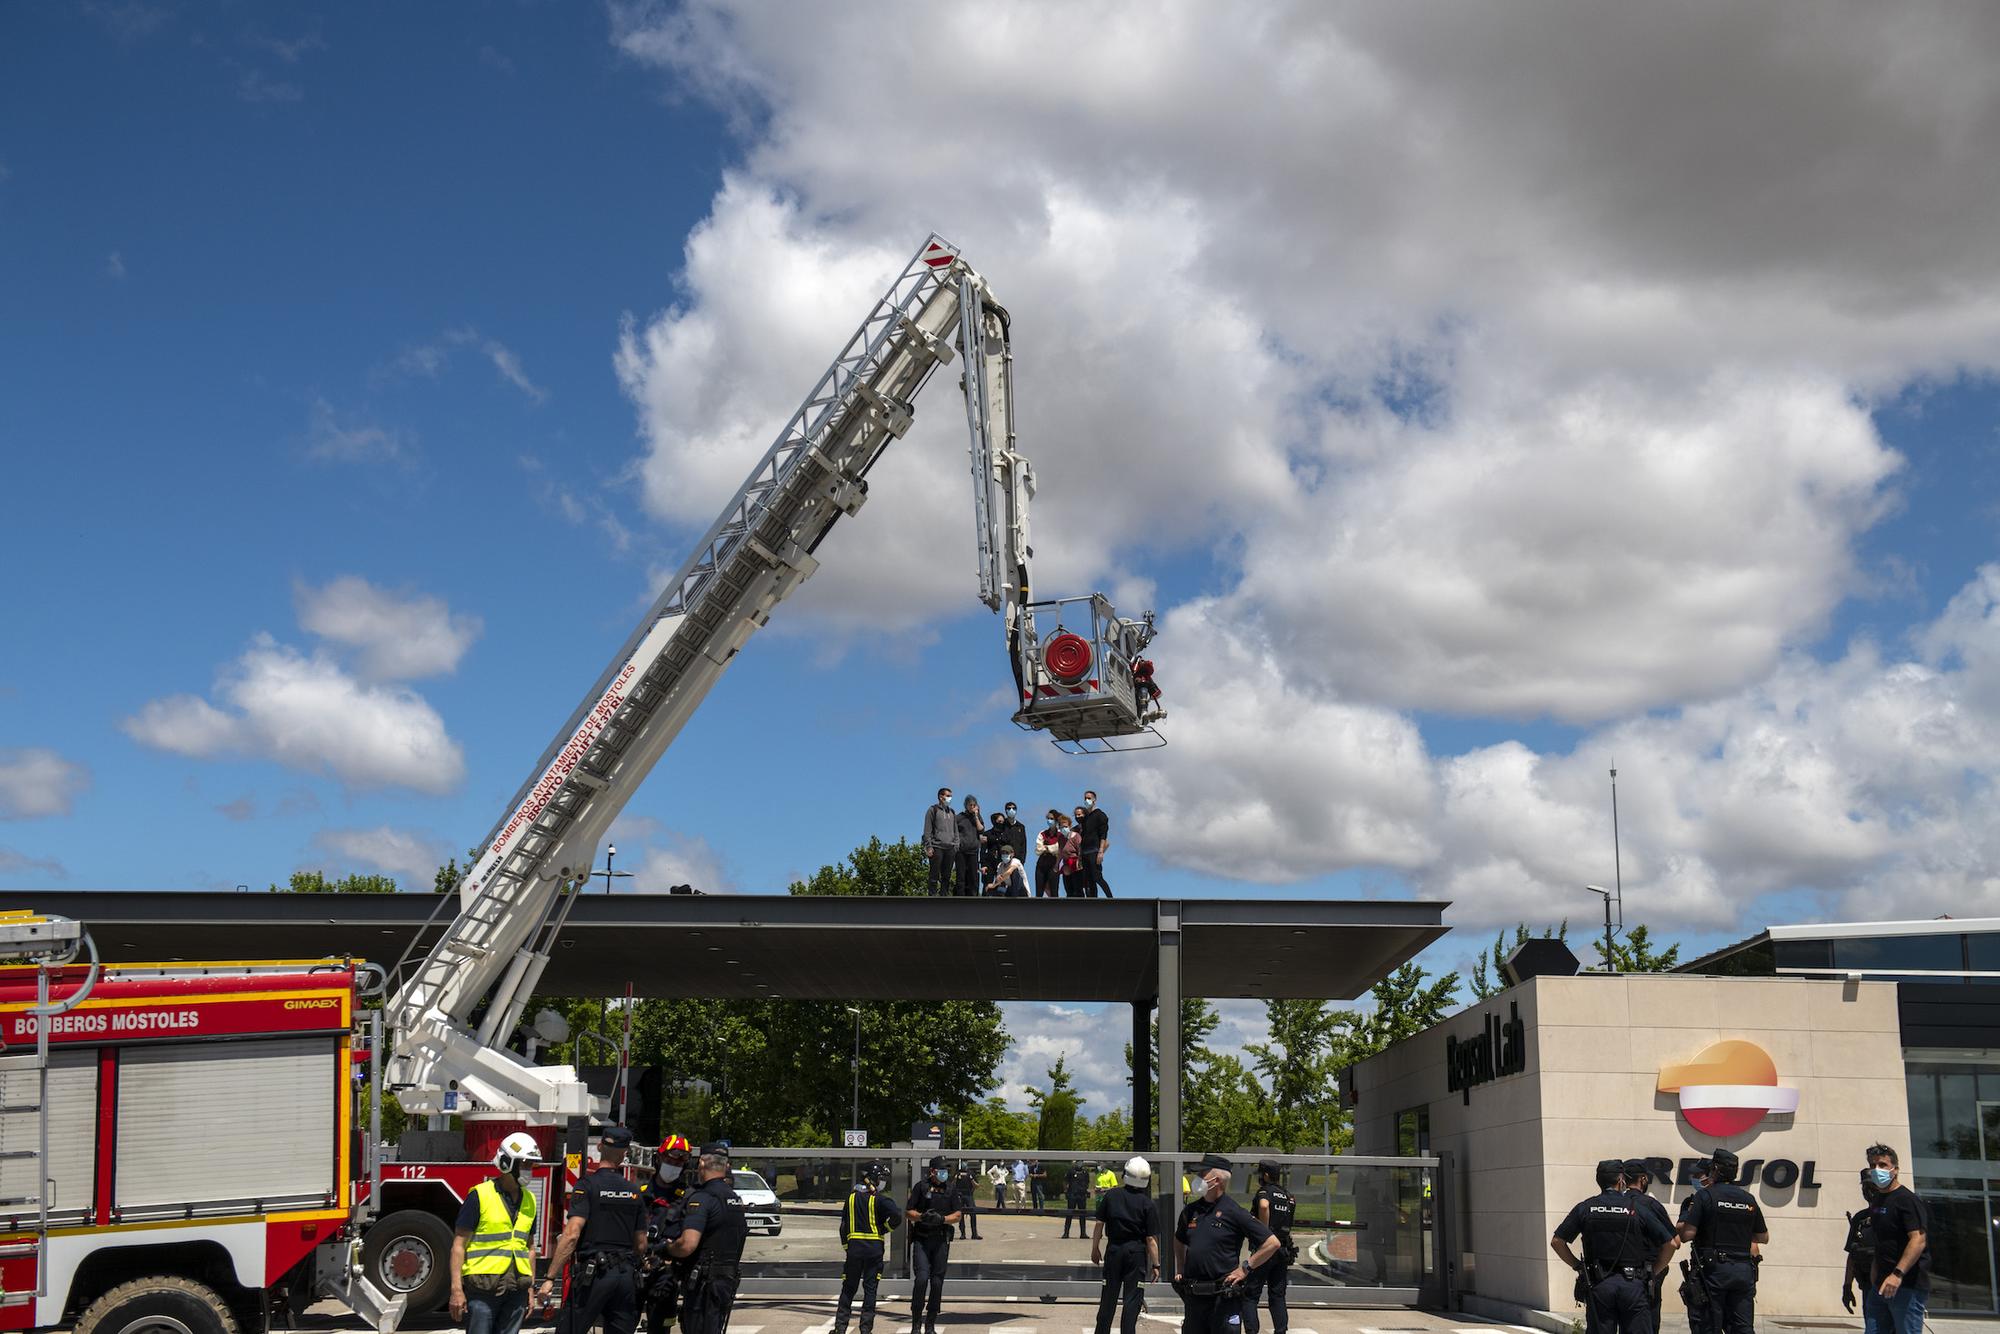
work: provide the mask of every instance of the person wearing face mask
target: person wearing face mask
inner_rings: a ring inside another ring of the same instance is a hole
[[[1036,839],[1035,884],[1035,898],[1057,898],[1058,875],[1067,834],[1062,828],[1059,813],[1052,809],[1047,814],[1047,823]]]
[[[978,897],[981,890],[980,873],[986,833],[982,820],[982,809],[977,797],[970,795],[963,799],[962,807],[957,816],[957,838],[955,870],[952,892],[956,896]]]
[[[518,1132],[505,1138],[493,1159],[496,1175],[472,1188],[456,1220],[451,1253],[449,1313],[453,1321],[464,1319],[469,1334],[518,1334],[523,1322],[534,1270],[536,1199],[525,1186],[541,1159],[538,1146],[529,1134]]]
[[[1865,1292],[1863,1314],[1867,1334],[1922,1334],[1931,1283],[1927,1212],[1920,1198],[1899,1183],[1899,1161],[1895,1149],[1879,1143],[1868,1148],[1869,1184],[1875,1194],[1869,1213],[1875,1245],[1869,1289]]]
[[[843,1207],[838,1231],[846,1253],[832,1334],[846,1334],[856,1290],[860,1290],[863,1300],[858,1334],[872,1334],[876,1312],[877,1295],[888,1233],[903,1221],[890,1202],[881,1198],[888,1186],[889,1178],[887,1167],[880,1163],[867,1164]]]
[[[1028,829],[1019,819],[1017,806],[1012,802],[1007,802],[1002,813],[1003,819],[1000,825],[1000,840],[1004,847],[1011,849],[1017,859],[1025,863],[1028,855]]]
[[[921,845],[927,864],[926,894],[931,897],[952,893],[952,881],[957,862],[958,834],[958,820],[952,805],[952,790],[947,787],[938,790],[936,803],[925,812]]]
[[[669,1135],[656,1150],[654,1172],[639,1189],[648,1236],[647,1266],[641,1280],[641,1305],[649,1334],[666,1334],[674,1328],[679,1312],[680,1294],[689,1266],[671,1261],[667,1250],[683,1229],[685,1200],[694,1183],[686,1169],[692,1148],[685,1136]]]
[[[648,1239],[637,1186],[623,1175],[623,1159],[634,1138],[628,1126],[614,1125],[603,1128],[597,1147],[597,1166],[583,1176],[567,1196],[567,1217],[539,1291],[548,1298],[568,1270],[569,1288],[556,1326],[560,1334],[584,1334],[600,1324],[605,1334],[634,1334],[639,1316],[636,1269]]]
[[[1175,1287],[1184,1304],[1183,1334],[1238,1334],[1242,1324],[1242,1294],[1247,1279],[1274,1258],[1282,1245],[1276,1234],[1226,1194],[1232,1171],[1230,1160],[1213,1153],[1205,1155],[1196,1167],[1191,1185],[1196,1192],[1180,1212],[1174,1235]],[[1240,1255],[1246,1239],[1255,1248],[1246,1261]]]
[[[960,1219],[962,1206],[953,1182],[953,1174],[943,1155],[932,1156],[924,1177],[915,1184],[906,1202],[905,1215],[911,1226],[912,1334],[936,1334],[936,1324],[940,1311],[953,1227]]]
[[[1102,864],[1108,851],[1109,817],[1097,804],[1097,794],[1093,791],[1085,791],[1079,821],[1081,838],[1080,875],[1086,897],[1096,898],[1100,894],[1108,899],[1113,897],[1108,881],[1103,877]]]
[[[1713,1307],[1709,1303],[1696,1266],[1690,1258],[1678,1261],[1683,1280],[1678,1290],[1684,1305],[1691,1334],[1712,1334]],[[1681,1202],[1675,1237],[1679,1236],[1678,1225],[1686,1223],[1694,1201],[1714,1184],[1712,1160],[1704,1158],[1695,1163],[1694,1182],[1696,1189]]]
[[[1712,1184],[1692,1198],[1677,1231],[1681,1241],[1693,1243],[1693,1252],[1711,1312],[1708,1328],[1711,1334],[1753,1334],[1758,1259],[1754,1247],[1769,1240],[1767,1225],[1755,1198],[1734,1182],[1738,1163],[1734,1153],[1719,1148],[1710,1157]]]

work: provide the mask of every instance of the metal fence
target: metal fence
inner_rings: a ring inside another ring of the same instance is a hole
[[[1300,1255],[1290,1272],[1290,1303],[1295,1306],[1394,1305],[1453,1308],[1450,1157],[1373,1157],[1267,1153],[1231,1156],[1236,1168],[1228,1193],[1247,1206],[1257,1187],[1256,1164],[1268,1160],[1281,1168],[1280,1184],[1299,1201],[1293,1237]],[[1129,1153],[1031,1155],[1018,1150],[943,1150],[955,1173],[962,1164],[973,1173],[974,1197],[950,1249],[948,1294],[1034,1298],[1095,1297],[1101,1284],[1089,1241],[1103,1171],[1120,1172]],[[753,1218],[753,1235],[744,1256],[744,1291],[759,1294],[822,1293],[838,1280],[844,1252],[837,1231],[840,1211],[863,1164],[880,1160],[891,1172],[890,1196],[899,1211],[936,1148],[856,1150],[739,1147],[733,1150],[737,1186]],[[1172,1233],[1187,1196],[1187,1173],[1201,1154],[1148,1154],[1162,1225],[1160,1248],[1164,1275],[1173,1273]],[[910,1279],[908,1227],[894,1231],[885,1263],[883,1302],[908,1300]],[[1016,1162],[1044,1169],[1044,1188],[1014,1180]],[[1081,1168],[1090,1184],[1077,1208],[1068,1189],[1072,1168]],[[1172,1291],[1164,1282],[1148,1291],[1148,1301],[1172,1305]]]

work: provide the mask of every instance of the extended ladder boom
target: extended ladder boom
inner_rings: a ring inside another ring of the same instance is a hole
[[[409,1111],[509,1110],[549,1119],[591,1112],[591,1100],[572,1067],[537,1067],[505,1047],[546,965],[553,942],[609,826],[744,644],[818,565],[813,553],[836,523],[865,503],[867,473],[890,441],[908,432],[916,396],[937,366],[963,347],[982,601],[1002,613],[1021,706],[1015,721],[1070,743],[1151,732],[1158,700],[1135,685],[1131,665],[1151,634],[1150,624],[1118,619],[1102,596],[1031,604],[1027,515],[1033,472],[1014,447],[1011,347],[1006,314],[954,248],[933,234],[870,312],[549,747],[486,840],[460,888],[459,912],[439,942],[400,983],[388,1007],[397,1040],[389,1079]],[[1055,609],[1059,632],[1044,649],[1035,631],[1035,605]],[[1064,607],[1084,606],[1076,633],[1062,630]],[[1086,633],[1098,656],[1075,646]]]
[[[855,513],[866,499],[865,475],[889,440],[909,430],[914,396],[938,364],[951,358],[964,266],[953,249],[933,236],[864,320],[557,737],[489,837],[460,888],[460,915],[396,993],[389,1009],[397,1035],[395,1081],[411,1111],[441,1111],[452,1084],[479,1105],[558,1116],[588,1113],[589,1098],[569,1067],[536,1068],[503,1048],[543,968],[570,898],[561,891],[582,881],[611,822],[750,636],[818,565],[812,553],[841,517]],[[468,1025],[482,999],[488,1008],[476,1032]]]

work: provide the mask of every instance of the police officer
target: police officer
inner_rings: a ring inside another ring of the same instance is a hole
[[[1649,1281],[1672,1238],[1672,1232],[1616,1184],[1577,1204],[1558,1226],[1550,1242],[1553,1252],[1586,1280],[1589,1308],[1598,1334],[1653,1334],[1647,1297]],[[1570,1246],[1581,1234],[1585,1254],[1580,1260]]]
[[[858,1334],[871,1334],[875,1318],[878,1284],[882,1273],[886,1235],[903,1220],[893,1206],[879,1197],[889,1184],[888,1168],[877,1161],[867,1164],[843,1207],[838,1232],[846,1249],[833,1334],[846,1334],[854,1295],[858,1286],[864,1297]]]
[[[1070,1167],[1065,1180],[1065,1208],[1063,1240],[1070,1238],[1070,1226],[1073,1219],[1087,1242],[1089,1229],[1084,1218],[1088,1204],[1091,1176],[1091,1169],[1086,1163],[1074,1162]]]
[[[702,1145],[697,1162],[698,1185],[685,1198],[681,1234],[669,1244],[669,1254],[678,1259],[693,1259],[682,1297],[684,1334],[724,1334],[740,1279],[740,1260],[749,1233],[742,1201],[731,1184],[731,1156],[727,1143],[717,1142]]]
[[[1711,1155],[1711,1183],[1693,1197],[1679,1226],[1680,1239],[1693,1243],[1694,1262],[1711,1309],[1709,1334],[1752,1334],[1754,1327],[1754,1299],[1757,1280],[1755,1246],[1768,1241],[1766,1222],[1754,1197],[1734,1183],[1738,1162],[1735,1154],[1719,1148]]]
[[[1244,1328],[1251,1334],[1256,1334],[1259,1328],[1258,1305],[1260,1293],[1267,1293],[1272,1322],[1272,1334],[1286,1334],[1289,1321],[1287,1303],[1289,1268],[1299,1254],[1291,1232],[1296,1213],[1296,1201],[1280,1184],[1281,1170],[1275,1162],[1263,1161],[1258,1164],[1259,1187],[1252,1200],[1251,1212],[1279,1238],[1280,1248],[1270,1262],[1260,1270],[1245,1297]]]
[[[1149,1190],[1152,1168],[1144,1157],[1133,1157],[1125,1164],[1120,1188],[1104,1196],[1098,1203],[1092,1241],[1092,1263],[1102,1265],[1103,1280],[1094,1334],[1109,1334],[1111,1318],[1122,1297],[1124,1307],[1121,1322],[1122,1334],[1135,1334],[1142,1301],[1141,1283],[1158,1280],[1160,1273],[1158,1238],[1161,1229],[1158,1208]],[[1108,1234],[1110,1243],[1108,1256],[1103,1244]]]
[[[1241,1323],[1241,1299],[1245,1280],[1274,1258],[1282,1243],[1272,1231],[1226,1194],[1233,1166],[1228,1159],[1213,1153],[1203,1156],[1192,1175],[1191,1197],[1180,1213],[1175,1231],[1175,1289],[1183,1299],[1183,1334],[1235,1334]],[[1247,1261],[1240,1259],[1241,1245],[1247,1238],[1255,1248]]]
[[[1668,1213],[1665,1205],[1649,1194],[1652,1177],[1651,1165],[1643,1158],[1626,1159],[1621,1166],[1621,1175],[1625,1188],[1639,1206],[1654,1216],[1656,1221],[1674,1236],[1674,1240],[1663,1254],[1648,1282],[1648,1303],[1652,1328],[1657,1332],[1661,1327],[1664,1279],[1671,1261],[1669,1257],[1679,1244],[1675,1221]]]
[[[978,1225],[978,1183],[969,1162],[961,1162],[953,1179],[952,1186],[960,1207],[957,1225],[959,1239],[967,1239],[967,1230],[969,1225],[971,1240],[982,1240]]]
[[[682,1230],[685,1198],[694,1187],[692,1174],[686,1170],[692,1149],[684,1136],[670,1134],[656,1150],[654,1171],[639,1189],[647,1227],[648,1243],[640,1293],[648,1334],[666,1334],[674,1328],[679,1313],[680,1291],[686,1276],[686,1265],[672,1261],[667,1249]]]
[[[906,1216],[911,1225],[912,1317],[913,1334],[935,1334],[952,1236],[951,1227],[960,1220],[962,1205],[953,1182],[953,1174],[943,1155],[933,1156],[924,1175],[914,1186],[906,1202]]]
[[[1585,1334],[1599,1334],[1597,1323],[1589,1295],[1590,1283],[1580,1268],[1576,1274],[1573,1290],[1573,1298],[1583,1307]],[[1607,1159],[1598,1161],[1595,1170],[1595,1183],[1599,1192],[1619,1190],[1622,1178],[1623,1159]]]
[[[605,1334],[633,1334],[638,1321],[637,1262],[647,1239],[638,1185],[627,1180],[620,1169],[633,1135],[624,1125],[605,1128],[598,1144],[598,1166],[583,1177],[569,1197],[567,1218],[540,1291],[545,1301],[573,1256],[577,1260],[558,1325],[559,1334],[584,1334],[601,1322]]]

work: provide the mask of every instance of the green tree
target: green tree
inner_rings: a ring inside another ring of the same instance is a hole
[[[1272,1120],[1269,1102],[1248,1069],[1234,1055],[1207,1052],[1185,1089],[1181,1139],[1187,1148],[1227,1153],[1245,1145],[1260,1144],[1270,1138]]]
[[[1343,1039],[1362,1018],[1352,1010],[1339,1009],[1324,1000],[1276,999],[1266,1002],[1269,1040],[1245,1046],[1268,1094],[1270,1137],[1275,1146],[1289,1152],[1322,1144],[1325,1123],[1345,1120],[1338,1102],[1339,1071],[1345,1064]]]
[[[925,892],[927,866],[921,850],[902,839],[887,845],[878,837],[871,837],[867,844],[857,848],[841,863],[821,866],[808,880],[792,882],[788,891],[794,895],[877,896],[922,897]]]
[[[457,858],[453,857],[446,864],[439,867],[434,877],[434,893],[443,894],[456,892],[463,880],[465,872],[460,868]]]
[[[1082,1119],[1077,1122],[1073,1151],[1103,1154],[1130,1154],[1133,1142],[1131,1118],[1123,1107],[1114,1107],[1095,1118]]]
[[[1454,971],[1430,981],[1430,974],[1418,964],[1408,963],[1375,985],[1371,992],[1375,1006],[1352,1028],[1341,1053],[1340,1065],[1347,1066],[1438,1023],[1456,1008],[1460,976]]]
[[[1534,937],[1523,921],[1514,928],[1512,945],[1507,944],[1507,932],[1498,932],[1488,953],[1475,960],[1470,976],[1470,988],[1475,999],[1485,999],[1505,989],[1504,962],[1511,952]],[[1557,928],[1543,928],[1539,937],[1566,941],[1568,921],[1564,919]]]
[[[1655,951],[1648,926],[1641,924],[1631,927],[1623,941],[1613,940],[1610,971],[1634,973],[1658,973],[1671,971],[1676,967],[1681,947],[1679,943],[1672,944],[1663,951]],[[1604,965],[1602,940],[1597,943],[1600,966]]]
[[[1078,1111],[1086,1099],[1074,1091],[1071,1077],[1066,1068],[1066,1053],[1062,1053],[1053,1067],[1047,1068],[1048,1089],[1029,1089],[1029,1101],[1039,1112],[1037,1132],[1038,1148],[1051,1151],[1074,1149]]]
[[[294,871],[285,887],[271,884],[268,891],[308,894],[342,893],[347,894],[392,894],[398,892],[396,882],[391,876],[351,874],[336,880],[329,880],[322,871]]]
[[[1036,1146],[1038,1119],[1033,1112],[1013,1112],[998,1096],[992,1096],[947,1114],[947,1118],[961,1122],[963,1144],[968,1149],[1034,1150]]]

